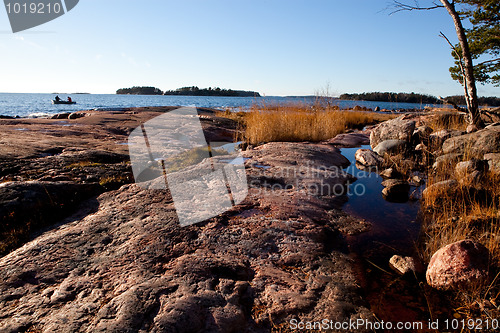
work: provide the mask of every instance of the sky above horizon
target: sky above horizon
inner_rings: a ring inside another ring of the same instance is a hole
[[[449,46],[439,35],[440,30],[454,42],[456,38],[453,22],[444,9],[418,12],[401,12],[391,15],[387,7],[391,1],[379,0],[266,0],[243,1],[237,0],[81,0],[73,10],[50,22],[23,32],[12,34],[5,8],[0,9],[0,47],[2,51],[0,92],[66,92],[113,93],[120,88],[146,85],[168,90],[185,86],[212,87],[257,91],[266,96],[311,95],[327,93],[332,96],[347,93],[379,91],[412,92],[445,96],[463,94],[461,85],[451,79],[448,69],[453,63]],[[479,96],[500,96],[500,87],[478,84]]]

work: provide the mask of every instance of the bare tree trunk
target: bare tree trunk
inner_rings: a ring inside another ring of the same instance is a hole
[[[458,13],[455,8],[454,1],[451,2],[447,0],[439,0],[447,10],[454,22],[457,36],[462,50],[461,56],[463,61],[463,82],[467,107],[469,114],[469,122],[479,128],[485,127],[481,119],[479,110],[477,92],[473,68],[473,64],[468,43],[463,26]]]

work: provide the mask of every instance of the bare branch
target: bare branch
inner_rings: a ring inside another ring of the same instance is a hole
[[[462,108],[452,101],[447,99],[440,96],[438,96],[439,100],[440,100],[446,104],[451,104],[457,111],[462,112],[466,114],[467,114],[467,109]]]
[[[475,65],[475,66],[479,66],[494,62],[499,61],[500,61],[500,58],[495,58],[497,59],[493,59],[485,61],[484,61]]]
[[[403,11],[424,10],[431,10],[439,8],[444,8],[444,6],[439,4],[434,1],[431,3],[434,5],[427,7],[421,7],[417,0],[414,1],[415,5],[411,5],[397,1],[393,1],[393,5],[394,11],[392,11],[389,15],[395,14],[395,13]]]
[[[462,59],[462,55],[458,52],[457,48],[453,45],[443,32],[440,32],[440,36],[446,40],[455,53],[457,57],[459,60],[459,64],[462,76],[462,81],[464,85],[465,89],[467,89],[467,82],[465,74],[465,71]],[[467,105],[469,105],[470,99],[469,101],[469,97],[466,93],[465,96],[467,102]],[[456,109],[460,111],[459,107],[453,104],[452,104],[455,108]]]

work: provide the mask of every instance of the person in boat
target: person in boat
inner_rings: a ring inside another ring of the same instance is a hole
[[[56,94],[55,101],[59,102],[61,100],[59,96],[57,95]]]
[[[71,97],[68,96],[67,101],[70,103],[72,103],[72,101]]]

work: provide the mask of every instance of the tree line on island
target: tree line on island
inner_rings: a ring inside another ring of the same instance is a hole
[[[362,93],[344,94],[340,95],[339,99],[346,100],[359,100],[370,101],[389,102],[406,103],[429,104],[443,104],[462,105],[466,105],[466,101],[464,95],[449,96],[444,98],[440,98],[430,95],[414,93],[376,92],[370,92],[366,93]],[[497,107],[495,106],[500,106],[500,98],[496,97],[478,97],[479,105]]]
[[[437,97],[429,95],[413,93],[405,93],[383,92],[368,92],[366,93],[342,94],[339,98],[343,100],[357,100],[374,101],[387,102],[410,103],[435,104],[443,103]]]
[[[238,97],[260,97],[260,93],[253,91],[236,90],[228,89],[222,89],[218,87],[212,88],[213,87],[199,89],[201,88],[196,86],[184,87],[173,90],[162,91],[159,88],[147,86],[135,86],[131,88],[122,88],[117,90],[115,94],[123,94],[146,95],[172,95],[195,96],[215,96]]]

